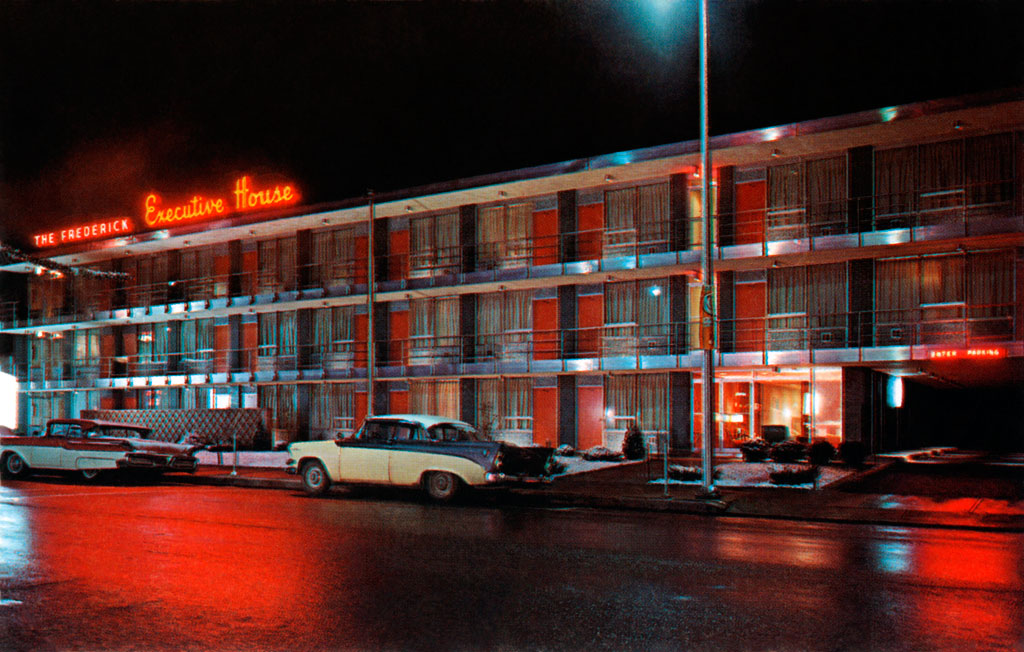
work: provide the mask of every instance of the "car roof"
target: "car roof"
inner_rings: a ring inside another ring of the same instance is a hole
[[[419,414],[386,414],[368,416],[365,421],[374,421],[397,420],[412,422],[416,423],[425,428],[430,428],[439,424],[450,424],[467,428],[474,429],[471,425],[463,421],[447,417],[435,415]]]
[[[52,419],[47,422],[47,429],[52,424],[68,424],[77,425],[84,429],[95,427],[118,428],[145,430],[149,431],[151,428],[140,424],[116,422],[110,421],[86,419],[60,418],[62,419]]]

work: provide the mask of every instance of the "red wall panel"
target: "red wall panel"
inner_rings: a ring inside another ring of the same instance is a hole
[[[388,278],[391,280],[400,280],[408,277],[410,244],[410,234],[409,230],[390,232],[390,243],[388,263]]]
[[[229,371],[229,357],[231,345],[230,340],[230,324],[214,325],[214,335],[215,357],[214,365],[216,373],[224,373]]]
[[[582,450],[603,445],[604,418],[603,387],[578,387],[577,391],[578,409],[577,423],[578,431],[578,448]]]
[[[367,256],[368,236],[357,236],[355,239],[355,283],[359,284],[366,283],[367,279],[368,265]]]
[[[354,393],[354,419],[355,423],[354,427],[357,429],[361,426],[367,415],[367,408],[368,396],[366,391],[358,391]]]
[[[409,411],[409,392],[405,390],[399,391],[389,391],[389,411],[394,414],[407,414]]]
[[[366,368],[368,360],[367,344],[368,322],[368,318],[366,314],[357,314],[355,317],[355,367],[360,368]]]
[[[737,244],[751,244],[763,242],[765,234],[766,184],[764,181],[736,184],[736,240]]]
[[[735,286],[736,308],[736,345],[737,351],[765,351],[766,283],[758,283],[740,283]]]
[[[242,289],[243,293],[251,294],[255,291],[258,269],[258,252],[255,250],[242,253],[242,269],[243,273],[242,284]]]
[[[548,388],[535,388],[533,398],[534,404],[533,427],[533,442],[540,445],[556,447],[558,440],[558,393],[556,387]]]
[[[406,310],[402,311],[395,311],[390,313],[390,335],[388,347],[388,352],[389,358],[388,363],[392,365],[403,365],[407,364],[407,348],[409,333],[409,311]]]
[[[585,357],[597,357],[600,352],[601,332],[604,320],[603,305],[603,295],[586,295],[578,297],[577,302],[579,334],[578,338],[579,354]]]
[[[595,259],[600,259],[602,255],[602,236],[604,225],[604,204],[593,204],[578,207],[578,226],[579,230],[578,249],[580,258],[584,260]]]
[[[249,371],[256,371],[256,352],[258,348],[259,340],[258,323],[254,322],[242,323],[242,346],[249,361]]]
[[[558,359],[559,350],[558,311],[557,298],[535,300],[533,304],[534,359],[541,360]]]
[[[557,210],[536,211],[533,215],[533,265],[553,264],[558,262],[558,221]]]

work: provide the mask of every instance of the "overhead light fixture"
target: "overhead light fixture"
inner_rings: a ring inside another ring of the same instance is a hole
[[[611,174],[606,174],[604,178],[605,183],[609,183],[615,180],[615,177]]]
[[[963,127],[962,121],[958,120],[954,122],[953,128],[956,130],[961,130]]]
[[[776,158],[780,157],[781,155],[781,151],[776,148],[771,151],[771,157]]]

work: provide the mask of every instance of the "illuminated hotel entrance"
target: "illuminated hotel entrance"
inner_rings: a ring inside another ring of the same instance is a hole
[[[722,371],[716,374],[717,429],[715,447],[722,449],[736,449],[738,441],[751,437],[762,437],[770,439],[790,438],[808,442],[825,440],[837,447],[842,440],[842,373],[839,367],[784,367],[749,371]],[[703,384],[698,376],[693,385],[693,447],[695,451],[702,447],[703,415],[701,411]]]

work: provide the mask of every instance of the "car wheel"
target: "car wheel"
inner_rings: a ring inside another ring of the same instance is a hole
[[[425,480],[425,489],[430,498],[439,501],[446,502],[452,500],[457,493],[459,488],[459,481],[457,477],[450,473],[446,472],[433,472],[428,474]]]
[[[23,458],[16,453],[9,453],[4,459],[2,469],[5,476],[12,478],[21,477],[28,474],[28,467]]]
[[[303,489],[311,496],[321,496],[330,488],[330,480],[323,466],[320,462],[314,461],[306,463],[303,467],[302,474]]]
[[[95,480],[100,474],[100,469],[83,469],[80,471],[82,476],[85,480],[90,481]]]

